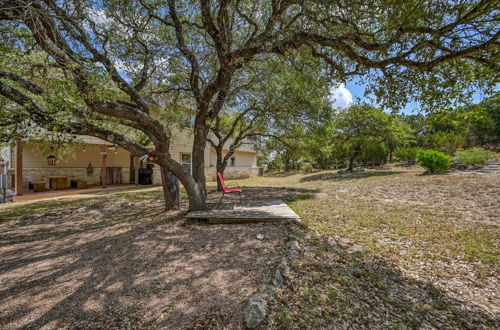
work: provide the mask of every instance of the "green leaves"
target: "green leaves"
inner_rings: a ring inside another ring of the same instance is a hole
[[[416,156],[416,160],[418,164],[427,169],[430,173],[434,173],[443,172],[449,169],[453,162],[452,158],[441,152],[434,150],[420,150]]]

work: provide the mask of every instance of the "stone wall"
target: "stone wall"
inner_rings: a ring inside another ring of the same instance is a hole
[[[101,167],[95,167],[92,175],[87,177],[86,168],[46,168],[23,168],[23,183],[24,187],[28,188],[28,182],[39,181],[41,180],[46,182],[47,189],[49,186],[49,180],[43,177],[52,176],[68,176],[70,180],[73,179],[78,179],[86,181],[88,185],[100,185]],[[122,168],[122,184],[126,184],[130,182],[130,168]]]
[[[152,183],[156,185],[157,184],[161,185],[162,183],[161,175],[160,171],[160,167],[155,165],[153,168],[152,179]]]

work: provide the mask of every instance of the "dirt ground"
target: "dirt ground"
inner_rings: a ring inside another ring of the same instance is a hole
[[[300,241],[301,253],[283,287],[269,303],[269,315],[260,329],[305,328],[309,329],[326,328],[438,328],[492,329],[500,327],[499,273],[500,229],[499,224],[500,176],[493,173],[456,173],[440,175],[423,175],[419,168],[410,170],[371,171],[349,174],[326,171],[311,174],[289,173],[238,181],[244,188],[244,199],[283,198],[302,217],[302,229],[292,232]],[[284,252],[290,228],[287,224],[213,225],[186,222],[181,212],[159,213],[162,205],[160,188],[146,189],[0,207],[0,324],[5,328],[120,328],[242,328],[246,302],[262,283],[269,281]],[[219,194],[211,192],[210,205],[217,203]],[[264,234],[265,240],[257,240],[256,234]]]
[[[127,201],[127,193],[109,200],[91,200],[34,214],[7,218],[0,222],[0,328],[41,328],[45,329],[72,328],[175,328],[238,327],[243,324],[243,312],[249,297],[259,286],[270,279],[286,240],[285,224],[213,225],[186,223],[181,212],[158,213],[162,205],[160,200],[146,201]],[[273,190],[271,195],[281,197],[280,190]],[[257,239],[256,234],[264,234],[264,240]]]

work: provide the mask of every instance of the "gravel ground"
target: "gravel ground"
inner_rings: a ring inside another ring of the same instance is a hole
[[[186,222],[181,212],[159,213],[161,201],[128,202],[121,200],[112,201],[82,201],[82,205],[51,209],[42,213],[9,218],[0,224],[0,327],[8,329],[17,328],[91,328],[95,329],[126,328],[174,328],[241,327],[247,298],[263,283],[270,279],[286,240],[285,224],[213,225]],[[287,196],[294,193],[277,189],[270,192],[271,197]],[[264,240],[256,240],[256,234],[264,234]]]

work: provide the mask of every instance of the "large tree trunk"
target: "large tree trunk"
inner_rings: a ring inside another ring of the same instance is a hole
[[[173,174],[173,173],[162,167],[160,167],[160,170],[162,181],[164,195],[165,207],[166,212],[167,210],[178,209],[180,206],[180,197],[179,184],[177,178]]]
[[[206,191],[205,168],[205,158],[204,160],[207,137],[209,130],[205,123],[205,119],[197,117],[195,121],[194,134],[193,146],[192,153],[192,175],[194,180],[200,187],[203,193],[203,198],[206,199]]]
[[[173,173],[179,180],[182,184],[186,190],[188,196],[189,202],[189,211],[202,211],[207,209],[206,202],[206,193],[203,186],[196,182],[192,176],[178,163],[171,159],[169,155],[158,155],[157,161],[158,165],[167,169]]]

